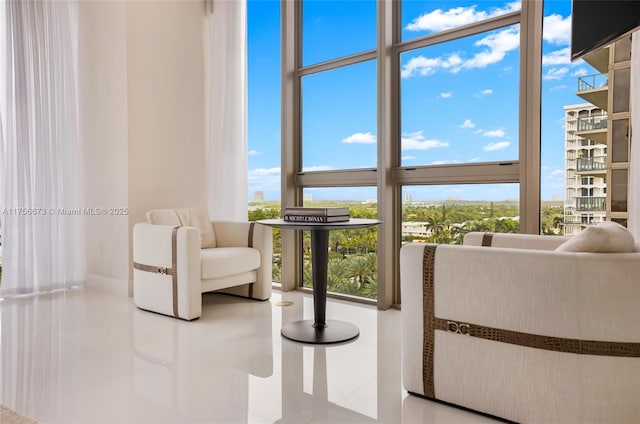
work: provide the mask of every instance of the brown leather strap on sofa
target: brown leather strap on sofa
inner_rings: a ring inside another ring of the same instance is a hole
[[[436,317],[434,308],[435,300],[435,258],[438,245],[428,245],[424,247],[423,260],[423,382],[424,396],[436,398],[433,375],[435,344],[435,331],[439,330],[467,336],[532,348],[548,350],[559,352],[589,355],[623,357],[640,357],[640,343],[582,340],[547,336],[495,328]]]
[[[177,272],[177,234],[179,227],[174,227],[172,230],[171,253],[172,257],[172,264],[170,268],[148,265],[135,262],[133,264],[135,269],[147,272],[156,273],[163,275],[172,275],[172,293],[173,313],[174,317],[179,318],[178,311],[178,295]]]
[[[250,222],[248,234],[248,247],[253,248],[254,246],[254,234],[255,222]],[[252,299],[253,295],[254,283],[249,283],[248,286],[248,297]]]
[[[481,246],[486,247],[491,247],[494,234],[492,233],[484,233],[483,235],[482,242]]]

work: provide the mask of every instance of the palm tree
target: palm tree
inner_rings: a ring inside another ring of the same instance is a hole
[[[493,230],[489,223],[487,221],[483,220],[481,221],[477,221],[472,224],[472,231],[486,232],[491,231]]]
[[[351,284],[349,277],[349,268],[348,261],[341,258],[337,259],[329,259],[327,266],[327,290],[341,293],[352,294],[355,289],[356,293],[358,288],[355,284]]]
[[[376,273],[377,261],[377,255],[370,253],[368,254],[355,256],[350,258],[348,263],[349,277],[355,279],[358,288],[362,288],[365,284],[368,278],[369,278]]]
[[[465,222],[449,226],[449,229],[454,240],[456,244],[462,244],[464,235],[470,231],[470,229],[467,223]]]
[[[443,231],[444,227],[444,222],[440,220],[437,216],[432,215],[427,218],[426,224],[426,228],[430,231],[431,235],[436,237]]]
[[[377,298],[377,275],[373,275],[367,279],[367,284],[361,289],[359,294],[362,296],[369,298],[373,298],[373,299]]]

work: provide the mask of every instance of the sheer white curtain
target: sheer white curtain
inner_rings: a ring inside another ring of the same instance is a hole
[[[629,183],[629,216],[628,227],[633,234],[637,242],[640,243],[640,30],[634,33],[632,37],[632,60],[631,87],[630,91],[631,97],[631,122],[630,124],[632,133],[631,146]]]
[[[247,220],[247,142],[246,39],[246,0],[233,0],[231,1],[207,1],[207,8],[205,36],[206,64],[206,157],[208,209],[211,219],[230,220]]]
[[[82,232],[83,219],[80,208],[79,154],[76,105],[77,69],[77,6],[75,1],[10,1],[0,1],[0,56],[0,115],[2,122],[0,158],[0,198],[3,257],[2,281],[0,295],[29,294],[61,288],[80,282],[84,277],[83,237]]]

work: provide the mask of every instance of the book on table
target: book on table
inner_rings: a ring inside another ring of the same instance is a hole
[[[349,216],[349,207],[286,207],[284,211],[284,215],[299,216],[305,215],[316,216],[345,216]]]
[[[311,223],[327,223],[342,222],[349,221],[350,218],[349,215],[336,215],[332,216],[312,215],[302,215],[284,214],[284,220],[288,222]]]

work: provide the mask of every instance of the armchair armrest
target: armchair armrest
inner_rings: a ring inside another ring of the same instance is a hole
[[[199,231],[193,227],[177,227],[139,223],[134,226],[133,232],[134,290],[134,302],[139,308],[187,320],[195,319],[201,316],[201,297],[200,242]],[[175,253],[172,247],[175,238]]]
[[[225,221],[212,221],[217,241],[218,247],[252,247],[256,249],[260,252],[260,266],[256,271],[256,281],[253,287],[252,298],[263,300],[270,298],[273,281],[272,276],[273,238],[271,228],[263,225],[251,222]]]

